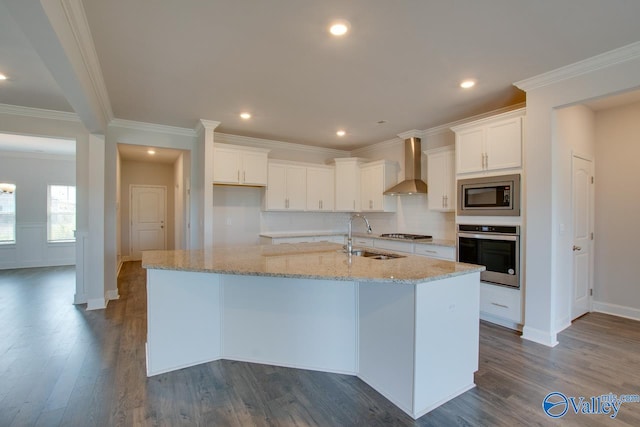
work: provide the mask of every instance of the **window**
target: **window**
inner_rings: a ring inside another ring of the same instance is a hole
[[[66,242],[75,241],[74,233],[76,226],[76,190],[75,186],[54,185],[48,185],[48,210],[47,233],[47,238],[49,242]]]
[[[16,218],[15,195],[15,185],[11,184],[0,184],[0,244],[14,244],[16,236]]]

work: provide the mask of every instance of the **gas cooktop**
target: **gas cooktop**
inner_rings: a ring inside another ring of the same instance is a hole
[[[386,234],[381,234],[380,237],[394,238],[396,239],[411,240],[432,239],[432,236],[428,235],[407,234],[405,233],[388,233]]]

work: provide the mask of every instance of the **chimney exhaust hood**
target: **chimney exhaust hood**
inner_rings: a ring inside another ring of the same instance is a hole
[[[405,180],[386,190],[383,195],[404,195],[427,194],[427,184],[421,180],[421,140],[417,137],[410,137],[405,140]]]

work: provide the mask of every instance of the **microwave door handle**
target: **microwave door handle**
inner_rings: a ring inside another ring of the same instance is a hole
[[[476,239],[485,240],[494,240],[513,241],[517,241],[519,236],[513,235],[509,235],[487,234],[480,234],[462,233],[458,233],[458,237],[472,238]]]

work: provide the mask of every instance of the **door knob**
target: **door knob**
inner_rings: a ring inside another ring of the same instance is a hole
[[[580,251],[582,248],[579,246],[574,245],[573,247],[573,251]]]

